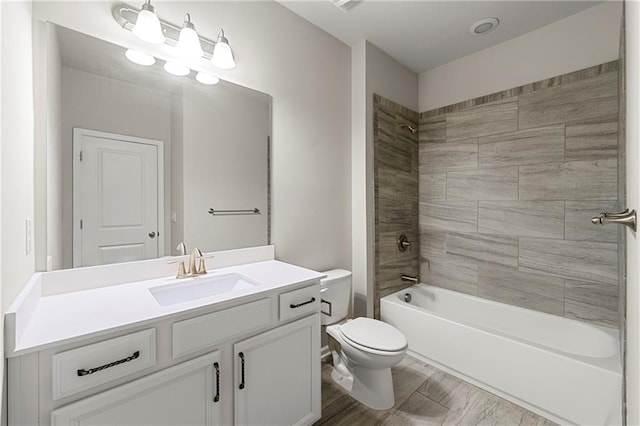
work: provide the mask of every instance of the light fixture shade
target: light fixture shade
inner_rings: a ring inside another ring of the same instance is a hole
[[[219,33],[217,41],[214,47],[213,54],[211,62],[217,67],[223,69],[231,69],[235,67],[236,63],[234,58],[233,53],[230,47],[222,29],[221,29]]]
[[[196,80],[203,84],[208,85],[214,85],[218,83],[220,79],[212,74],[204,72],[199,72],[196,76]]]
[[[155,64],[155,59],[152,55],[139,51],[131,49],[128,49],[125,53],[126,58],[132,62],[139,65],[148,66]]]
[[[155,13],[154,7],[148,2],[142,5],[142,9],[139,13],[134,27],[132,30],[133,34],[138,38],[149,43],[160,44],[164,43],[165,39],[162,30],[159,19]]]
[[[180,63],[171,61],[167,61],[164,65],[164,70],[170,74],[177,76],[185,76],[190,73],[190,69],[186,66]]]
[[[190,20],[190,15],[186,13],[184,24],[182,29],[180,32],[177,46],[180,56],[186,59],[198,59],[202,57],[203,53],[201,46],[199,37],[192,22]]]

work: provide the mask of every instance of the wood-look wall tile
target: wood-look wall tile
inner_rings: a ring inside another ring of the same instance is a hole
[[[439,173],[435,174],[421,174],[419,177],[419,199],[423,201],[442,200],[446,200],[446,173]]]
[[[618,327],[618,321],[619,291],[618,286],[569,280],[565,281],[565,314],[567,317],[613,327]]]
[[[614,158],[594,161],[574,161],[570,162],[520,166],[519,187],[519,200],[525,200],[617,200],[617,162]]]
[[[564,279],[522,272],[515,267],[510,268],[492,264],[480,264],[478,270],[478,296],[513,305],[558,315],[564,315]]]
[[[519,96],[519,108],[518,121],[520,129],[542,126],[552,124],[596,118],[604,116],[617,114],[618,108],[617,92],[618,88],[618,77],[616,72],[610,72],[590,79],[582,80],[577,82],[539,90]]]
[[[477,202],[453,201],[445,201],[441,202],[419,202],[419,224],[420,232],[431,231],[477,232]]]
[[[478,154],[478,150],[477,139],[471,139],[453,142],[441,143],[424,143],[419,145],[419,153],[420,175],[459,170],[473,169],[477,168]]]
[[[420,251],[420,261],[426,261],[434,259],[444,259],[446,255],[446,250],[447,234],[440,232],[421,232],[419,241]]]
[[[497,201],[493,202],[478,202],[478,232],[483,233],[538,237],[559,238],[564,238],[564,201]]]
[[[618,152],[618,125],[617,116],[612,116],[585,121],[569,123],[566,126],[566,148],[565,157],[567,161],[576,160],[592,160],[612,158],[617,160]]]
[[[564,161],[564,139],[565,133],[564,124],[513,132],[492,136],[480,137],[479,142],[479,168],[532,164]]]
[[[594,282],[612,285],[617,285],[618,280],[617,269],[617,244],[606,243],[520,237],[519,242],[519,269],[524,272],[555,276],[574,280]]]
[[[618,212],[617,202],[613,201],[565,201],[565,239],[570,240],[577,240],[601,242],[617,242],[618,238],[618,229],[614,226],[608,226],[592,225],[591,218],[599,215],[604,212]]]
[[[435,286],[474,295],[477,295],[477,288],[478,278],[477,265],[470,263],[441,260],[436,259],[423,262],[420,265],[420,278],[421,282]]]
[[[473,170],[461,172],[453,172],[447,173],[447,180],[446,184],[447,198],[453,200],[480,200],[484,201],[499,200],[518,200],[518,166],[507,167]]]
[[[477,137],[505,132],[513,131],[517,129],[518,114],[518,97],[514,97],[486,104],[457,111],[446,115],[446,136],[448,140]]]
[[[447,243],[447,258],[453,261],[479,264],[483,262],[494,263],[505,266],[518,267],[518,237],[503,235],[477,234],[448,234]]]
[[[446,114],[429,117],[424,117],[420,119],[419,126],[418,139],[420,143],[444,143],[446,140]]]

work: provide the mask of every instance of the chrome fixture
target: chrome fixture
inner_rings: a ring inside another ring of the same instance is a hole
[[[636,210],[631,210],[630,212],[628,208],[624,212],[618,213],[609,213],[607,212],[603,213],[599,216],[594,217],[591,219],[592,223],[596,225],[615,224],[622,224],[627,226],[635,232],[637,229],[637,217]]]
[[[177,252],[178,250],[178,255],[185,256],[187,251],[186,246],[184,242],[180,242],[176,247]]]
[[[407,250],[411,245],[411,244],[405,234],[401,234],[398,240],[398,248],[400,252],[403,252]]]
[[[404,301],[408,303],[410,303],[412,299],[412,295],[409,293],[405,293],[404,297]]]
[[[211,208],[208,211],[209,214],[214,215],[257,215],[261,214],[261,212],[258,208],[241,210],[218,210]]]
[[[402,275],[401,277],[401,281],[416,283],[418,283],[419,282],[417,277],[415,277],[407,275]]]
[[[112,14],[117,23],[124,29],[132,31],[135,36],[144,41],[155,44],[165,44],[176,48],[175,57],[166,61],[165,70],[173,75],[184,76],[191,74],[191,69],[177,59],[189,61],[203,59],[222,69],[233,69],[236,65],[234,55],[223,29],[219,30],[216,43],[198,34],[188,12],[181,27],[159,19],[150,0],[146,0],[140,11],[124,3],[116,4],[112,9]],[[126,54],[127,58],[137,64],[148,66],[154,64],[156,58],[145,52],[130,50]],[[200,82],[208,85],[217,84],[219,79],[206,69],[199,69],[196,79]]]
[[[414,135],[417,131],[418,130],[417,128],[405,123],[404,123],[400,126],[401,130],[403,128],[408,128],[412,135]]]

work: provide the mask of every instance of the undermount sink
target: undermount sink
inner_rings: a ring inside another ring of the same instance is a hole
[[[149,288],[149,290],[158,303],[162,306],[166,306],[198,299],[237,291],[251,288],[260,284],[238,273],[230,273],[219,275],[207,275],[186,279],[182,282],[173,283]]]

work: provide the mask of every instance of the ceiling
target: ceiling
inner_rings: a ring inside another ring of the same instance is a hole
[[[595,5],[600,1],[404,1],[400,0],[390,1],[364,0],[347,12],[338,8],[329,0],[317,0],[297,1],[279,0],[285,7],[329,33],[351,47],[365,38],[414,72],[419,73],[526,33]],[[468,31],[470,26],[476,21],[488,17],[497,17],[501,23],[493,32],[480,36],[471,36]]]

